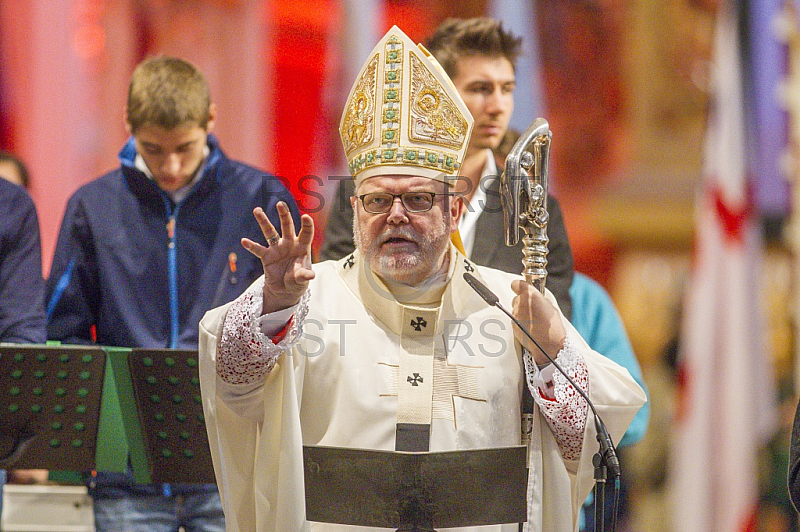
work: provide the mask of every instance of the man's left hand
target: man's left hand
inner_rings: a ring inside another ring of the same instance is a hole
[[[566,331],[557,308],[549,301],[531,284],[522,280],[512,281],[511,289],[517,294],[512,303],[512,313],[521,323],[527,327],[528,331],[553,360],[563,347],[566,336]],[[547,358],[515,324],[514,333],[515,337],[533,356],[537,364],[541,365],[549,362]]]

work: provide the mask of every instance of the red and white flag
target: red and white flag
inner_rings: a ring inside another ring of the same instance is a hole
[[[671,472],[673,530],[684,532],[736,532],[754,530],[758,496],[757,450],[774,428],[776,419],[774,384],[764,336],[764,321],[761,305],[761,276],[762,244],[747,173],[746,122],[744,118],[743,74],[740,55],[736,2],[722,2],[718,16],[714,46],[712,105],[706,136],[704,176],[697,198],[697,217],[693,268],[684,303],[680,352],[680,397],[671,455]]]

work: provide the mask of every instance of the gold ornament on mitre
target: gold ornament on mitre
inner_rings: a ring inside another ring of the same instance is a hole
[[[379,175],[415,175],[438,180],[454,185],[468,144],[474,120],[455,87],[440,65],[423,46],[414,44],[400,29],[394,25],[371,52],[348,96],[339,129],[350,171],[357,184],[367,178]]]

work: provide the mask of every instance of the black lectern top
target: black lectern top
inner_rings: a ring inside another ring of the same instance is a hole
[[[450,528],[524,522],[527,518],[527,486],[526,448],[522,446],[508,448],[417,453],[305,446],[304,453],[306,516],[309,521],[386,528],[413,531],[430,531],[436,528]]]

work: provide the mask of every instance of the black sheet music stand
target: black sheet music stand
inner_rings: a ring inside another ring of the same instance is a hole
[[[96,468],[98,461],[98,430],[101,424],[101,406],[106,370],[106,354],[101,348],[92,346],[58,346],[1,344],[0,349],[0,459],[0,468],[14,468],[25,469],[40,468],[59,471],[88,471]]]
[[[524,446],[495,449],[418,453],[304,446],[306,516],[309,521],[396,529],[405,532],[430,532],[437,528],[449,528],[523,522],[527,519],[526,489],[527,485],[526,450]]]
[[[136,481],[162,483],[178,482],[195,483],[216,483],[203,413],[199,379],[198,352],[191,350],[156,349],[134,349],[129,353],[127,368],[129,375],[124,375],[124,368],[114,368],[122,377],[117,379],[118,386],[130,384],[132,391],[120,390],[120,402],[126,396],[135,398],[138,417],[135,422],[127,415],[126,427],[132,450],[131,458],[134,463],[134,474],[139,470],[136,463],[142,460],[132,452],[137,448],[143,449],[146,462],[146,471],[140,471]]]

